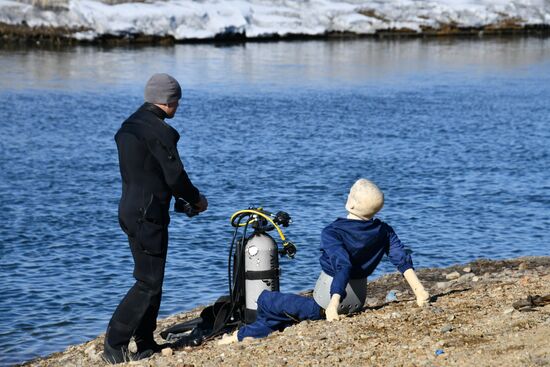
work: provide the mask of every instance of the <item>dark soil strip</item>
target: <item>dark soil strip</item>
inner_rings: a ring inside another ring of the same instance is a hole
[[[156,36],[141,34],[109,35],[102,35],[92,40],[78,40],[74,38],[74,33],[89,31],[91,29],[81,28],[51,27],[41,26],[31,27],[25,23],[13,25],[0,22],[0,34],[1,46],[61,46],[84,45],[123,46],[155,45],[168,46],[178,43],[185,44],[236,44],[250,42],[266,42],[289,41],[359,39],[367,38],[374,39],[425,38],[436,38],[459,37],[463,38],[494,37],[527,36],[546,37],[550,36],[550,24],[519,26],[515,24],[501,24],[478,27],[460,27],[452,25],[443,26],[439,29],[424,27],[420,33],[409,29],[392,29],[378,31],[374,34],[362,35],[346,32],[330,32],[319,35],[290,34],[285,36],[273,35],[258,37],[248,37],[243,33],[221,34],[209,39],[193,39],[177,40],[170,36]]]

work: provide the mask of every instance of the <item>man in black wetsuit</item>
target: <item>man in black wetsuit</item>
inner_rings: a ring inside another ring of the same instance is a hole
[[[177,80],[166,74],[155,74],[149,80],[145,89],[145,103],[124,122],[115,136],[122,179],[122,195],[119,205],[119,222],[122,229],[127,234],[135,265],[133,274],[136,281],[114,312],[107,329],[104,347],[104,358],[107,362],[114,363],[143,358],[160,351],[161,347],[155,342],[153,335],[160,306],[168,242],[169,207],[172,196],[183,199],[192,205],[196,211],[201,212],[207,209],[207,200],[191,182],[183,166],[177,148],[177,143],[180,137],[177,131],[165,122],[164,118],[172,118],[175,114],[181,94],[181,89]],[[134,354],[129,354],[128,343],[133,336],[139,350]]]

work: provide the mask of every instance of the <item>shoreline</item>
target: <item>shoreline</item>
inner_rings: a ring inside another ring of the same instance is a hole
[[[132,366],[169,366],[266,365],[387,365],[391,366],[440,364],[456,366],[473,365],[480,366],[503,365],[550,365],[550,305],[534,308],[527,313],[514,309],[514,303],[535,295],[544,296],[550,294],[550,255],[499,260],[479,259],[469,263],[441,268],[426,268],[417,270],[419,277],[434,299],[429,308],[418,308],[406,283],[398,273],[384,275],[369,283],[368,296],[365,310],[334,323],[323,321],[306,321],[265,338],[227,346],[218,346],[214,340],[195,348],[186,347],[180,350],[165,350],[165,355],[158,354],[145,360],[122,364]],[[79,345],[69,346],[66,350],[19,364],[23,366],[94,366],[103,365],[101,358],[103,334],[90,341]],[[160,343],[159,332],[172,325],[197,317],[203,307],[199,307],[158,321],[157,338]],[[396,290],[398,302],[386,302],[385,297],[389,290]]]
[[[424,39],[452,39],[456,38],[465,39],[518,37],[538,37],[545,38],[550,37],[550,24],[531,24],[527,25],[503,24],[492,24],[476,27],[462,27],[450,25],[437,28],[425,27],[419,32],[409,29],[392,29],[380,30],[370,34],[361,34],[349,32],[327,32],[323,34],[311,35],[304,34],[270,35],[258,37],[248,37],[243,33],[236,33],[220,34],[210,38],[202,38],[176,39],[172,36],[151,35],[140,33],[131,33],[120,35],[104,34],[92,39],[78,39],[72,36],[79,32],[85,32],[89,29],[45,26],[30,26],[26,23],[20,24],[10,24],[0,22],[0,38],[3,46],[89,46],[173,46],[179,44],[203,44],[230,45],[252,43],[263,43],[324,40],[325,41],[370,39],[379,40]]]

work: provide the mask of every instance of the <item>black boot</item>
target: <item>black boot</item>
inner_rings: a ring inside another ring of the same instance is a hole
[[[149,350],[153,353],[158,353],[162,351],[162,349],[172,346],[168,343],[158,344],[152,337],[150,338],[145,338],[143,339],[136,337],[135,340],[137,347],[138,353],[140,353],[145,352]]]
[[[130,352],[127,347],[123,347],[119,349],[111,347],[105,340],[104,347],[103,358],[105,362],[112,364],[116,364],[126,362],[135,361],[151,357],[155,352],[151,349],[146,349],[140,350],[136,353]]]
[[[104,361],[111,364],[116,364],[131,361],[131,354],[127,347],[115,348],[111,347],[105,339],[104,345],[104,349],[103,356]]]

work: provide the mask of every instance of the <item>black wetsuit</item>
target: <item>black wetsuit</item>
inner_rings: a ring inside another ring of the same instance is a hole
[[[169,208],[172,196],[180,197],[192,204],[198,203],[200,199],[199,192],[192,184],[183,166],[177,150],[178,132],[163,121],[167,116],[163,110],[151,103],[145,103],[124,122],[115,136],[118,149],[120,169],[122,180],[122,195],[119,205],[119,222],[122,229],[127,234],[135,265],[133,274],[137,281],[118,306],[112,317],[107,330],[106,340],[112,348],[126,347],[131,337],[135,336],[138,346],[148,347],[152,342],[161,299],[168,240]]]

